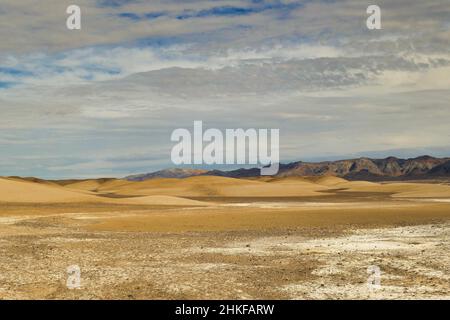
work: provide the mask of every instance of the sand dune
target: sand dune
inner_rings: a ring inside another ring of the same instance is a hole
[[[335,177],[292,177],[261,179],[238,179],[225,177],[207,176],[198,176],[183,179],[169,178],[154,179],[140,182],[112,179],[95,179],[71,182],[62,186],[55,183],[38,179],[0,178],[0,202],[52,203],[83,202],[142,205],[170,205],[205,206],[204,202],[185,199],[199,197],[295,197],[324,196],[331,193],[340,192],[352,192],[385,193],[395,198],[450,198],[450,186],[439,184],[413,183],[377,183],[362,181],[348,181]]]
[[[213,196],[228,197],[260,197],[271,196],[275,197],[286,196],[303,196],[320,195],[319,191],[325,190],[328,188],[302,179],[278,179],[266,182],[264,181],[207,176],[199,176],[190,178],[180,179],[167,178],[163,179],[155,179],[139,182],[116,181],[115,183],[107,183],[99,187],[99,192],[106,192],[124,195],[163,195],[193,197],[209,197]]]
[[[158,195],[181,196],[199,197],[202,196],[216,196],[223,195],[222,189],[226,189],[227,187],[240,188],[248,186],[258,186],[265,183],[262,182],[220,177],[212,177],[206,176],[204,177],[195,177],[183,179],[169,178],[154,179],[140,182],[123,181],[114,183],[105,184],[99,188],[99,192],[108,192],[123,195]]]
[[[133,197],[121,199],[109,198],[87,193],[87,191],[83,190],[77,191],[68,189],[70,187],[62,187],[55,184],[43,184],[34,182],[22,181],[15,179],[8,179],[0,178],[0,202],[17,203],[80,203],[103,203],[118,204],[141,205],[160,205],[183,206],[202,206],[211,205],[203,202],[172,196],[153,196]],[[80,189],[89,188],[96,185],[95,181],[84,181],[76,184]]]
[[[31,177],[20,177],[12,176],[10,177],[5,177],[4,179],[21,182],[30,182],[38,184],[54,186],[58,186],[58,184],[54,182],[37,178]]]
[[[112,184],[112,185],[118,181],[121,182],[127,182],[126,180],[114,179],[88,179],[84,180],[79,180],[64,184],[65,187],[72,189],[88,191],[97,191],[100,187],[105,185]]]
[[[148,205],[160,205],[181,206],[210,206],[214,204],[179,197],[169,196],[144,196],[142,197],[137,197],[122,199],[114,199],[115,203],[127,204]]]
[[[312,181],[314,182],[321,185],[328,186],[333,186],[344,183],[348,183],[348,181],[342,178],[337,177],[333,176],[322,176],[324,177],[320,177]]]
[[[288,177],[279,177],[271,178],[264,181],[266,182],[273,183],[292,184],[317,184],[308,177],[296,177],[290,176]]]
[[[388,187],[397,191],[397,193],[392,197],[402,197],[425,198],[450,198],[450,186],[446,185],[436,184],[428,184],[422,183],[424,184],[415,183],[417,184],[409,184],[401,189],[396,189],[401,186],[392,186],[388,185]]]
[[[381,184],[367,181],[344,181],[346,182],[342,182],[335,184],[332,186],[336,188],[349,189],[353,191],[356,190],[365,190],[363,189],[377,190],[382,186]]]
[[[102,183],[98,180],[84,180],[86,181],[81,181],[69,184],[65,186],[66,188],[78,190],[90,191],[94,191],[98,189],[98,188]]]
[[[403,182],[387,183],[382,184],[363,181],[353,181],[336,185],[340,188],[345,188],[347,192],[366,192],[391,193],[392,197],[433,198],[433,197],[440,198],[450,198],[450,186],[441,184],[423,183],[405,183]]]
[[[427,298],[444,298],[448,296],[447,260],[450,213],[450,187],[445,185],[417,183],[373,183],[361,181],[346,181],[335,177],[309,178],[296,177],[249,179],[238,179],[219,177],[197,177],[182,179],[158,179],[141,182],[108,179],[46,182],[38,179],[0,178],[0,270],[9,291],[0,289],[0,298],[95,298],[158,298],[232,298],[236,297],[266,299],[316,297],[321,298],[364,297],[367,275],[367,265],[374,263],[382,267],[384,288],[379,294],[379,298],[392,298],[389,292],[398,292],[398,298],[412,298],[412,292]],[[89,270],[81,290],[69,290],[61,286],[61,276],[72,263],[80,263],[82,270]],[[143,269],[155,277],[142,279]],[[23,265],[33,265],[32,269],[24,271]]]
[[[50,185],[38,183],[0,178],[0,202],[22,202],[35,203],[58,202],[93,202],[98,201],[96,196],[85,194],[78,192],[72,191],[56,185]]]

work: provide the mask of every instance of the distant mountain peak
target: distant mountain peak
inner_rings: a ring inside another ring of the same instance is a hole
[[[382,159],[373,159],[365,157],[354,159],[318,162],[305,162],[299,161],[286,164],[280,164],[280,169],[277,176],[283,177],[292,176],[335,176],[351,180],[366,180],[370,181],[389,180],[404,180],[436,178],[450,179],[450,158],[437,158],[427,155],[415,158],[407,159],[401,159],[393,156]],[[135,181],[140,181],[157,178],[184,178],[202,175],[219,176],[239,178],[258,177],[260,174],[260,168],[240,169],[230,171],[212,170],[172,168],[158,171],[151,173],[129,176],[124,179]]]
[[[151,179],[156,178],[185,178],[193,176],[203,175],[209,172],[207,171],[209,170],[194,169],[170,168],[150,173],[133,175],[125,177],[126,180],[133,181],[142,181]]]

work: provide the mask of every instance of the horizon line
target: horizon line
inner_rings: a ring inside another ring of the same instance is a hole
[[[255,167],[254,164],[247,164],[252,167],[245,167],[245,164],[241,167],[225,169],[214,168],[208,169],[204,167],[199,167],[203,164],[193,164],[184,166],[182,165],[169,167],[165,167],[156,170],[138,173],[132,173],[124,175],[108,176],[82,177],[63,178],[65,177],[57,178],[45,178],[38,176],[32,176],[10,175],[4,176],[0,175],[0,178],[12,178],[35,179],[50,181],[78,180],[105,179],[125,179],[130,177],[156,173],[169,170],[204,170],[206,173],[215,171],[224,172],[230,172],[242,170],[250,170],[259,169],[259,167]],[[416,160],[422,158],[430,158],[444,160],[450,160],[450,156],[440,157],[433,156],[426,154],[404,158],[395,156],[379,157],[372,157],[364,156],[349,158],[344,158],[336,160],[305,161],[301,160],[288,160],[284,162],[279,161],[278,165],[288,165],[298,163],[312,164],[316,163],[317,164],[331,162],[349,161],[362,159],[377,160],[386,160],[391,158],[399,160]]]

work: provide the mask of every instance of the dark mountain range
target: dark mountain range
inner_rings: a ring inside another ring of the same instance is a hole
[[[335,161],[315,162],[304,162],[300,161],[287,164],[280,164],[280,169],[277,177],[300,176],[336,176],[351,180],[366,180],[371,181],[394,180],[448,179],[450,178],[450,158],[436,158],[429,156],[422,156],[417,158],[403,159],[392,157],[381,159],[361,158]],[[152,173],[126,177],[126,179],[133,181],[140,181],[155,178],[184,178],[192,176],[207,175],[241,178],[255,177],[260,176],[260,168],[252,168],[250,169],[239,169],[231,171],[186,169],[171,169],[163,170]]]
[[[173,168],[171,169],[167,169],[158,171],[151,173],[141,174],[129,176],[124,179],[131,181],[142,181],[151,179],[156,178],[185,178],[193,176],[204,175],[210,171],[198,169],[187,169]]]
[[[429,175],[434,176],[440,177],[441,176],[449,176],[450,178],[450,161],[448,161],[436,166],[429,171]]]

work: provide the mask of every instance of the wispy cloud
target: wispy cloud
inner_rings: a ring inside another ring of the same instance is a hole
[[[100,7],[112,7],[114,8],[119,7],[130,4],[142,2],[139,0],[97,0],[97,5]]]

